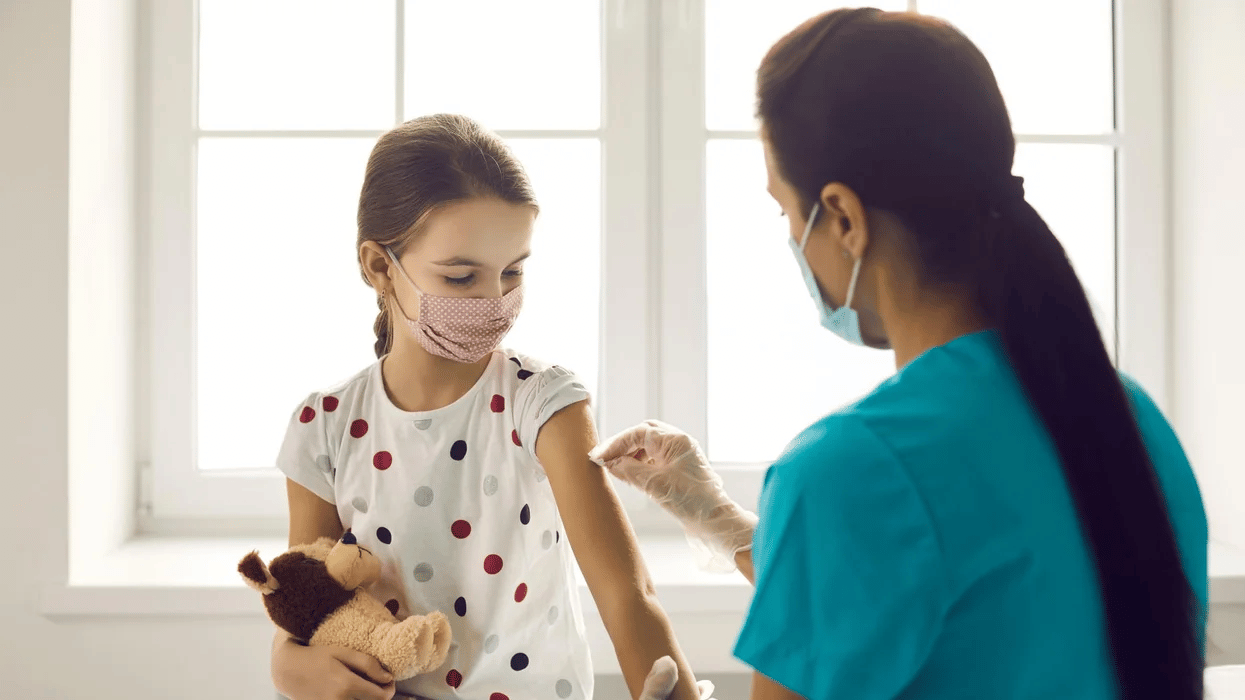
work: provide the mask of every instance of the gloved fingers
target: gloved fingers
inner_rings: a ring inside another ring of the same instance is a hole
[[[653,666],[644,683],[640,696],[640,700],[666,700],[673,691],[678,681],[678,669],[676,664],[670,656],[663,656],[655,661]]]
[[[608,466],[612,461],[628,456],[632,456],[638,451],[646,446],[653,427],[644,423],[627,429],[598,444],[589,454],[591,460],[603,466]]]

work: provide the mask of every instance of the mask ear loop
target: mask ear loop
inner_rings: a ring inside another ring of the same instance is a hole
[[[414,282],[407,273],[391,249],[386,245],[385,250],[388,256],[401,275],[416,292],[418,294],[421,301],[425,296],[421,289]],[[393,296],[395,304],[404,317],[409,318],[398,299],[396,293]],[[386,293],[382,290],[381,294],[383,302]]]
[[[850,309],[862,264],[862,258],[857,258],[853,266],[852,276],[851,276],[845,302],[845,307]]]
[[[800,242],[799,249],[803,255],[813,227],[820,209],[820,202],[817,201],[810,213],[808,221],[805,228],[802,240]]]

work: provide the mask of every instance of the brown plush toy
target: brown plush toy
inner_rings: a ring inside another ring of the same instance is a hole
[[[338,541],[323,537],[312,545],[296,546],[273,559],[266,567],[256,551],[241,559],[238,569],[247,584],[262,593],[267,612],[274,623],[293,637],[308,644],[341,646],[369,654],[375,658],[399,681],[435,669],[445,662],[451,641],[451,631],[447,618],[439,612],[409,617],[399,622],[381,602],[364,591],[363,587],[377,580],[380,574],[380,561],[348,532]]]

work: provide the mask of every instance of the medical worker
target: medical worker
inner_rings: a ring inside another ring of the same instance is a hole
[[[898,372],[865,397],[804,429],[768,471],[756,517],[731,500],[692,437],[654,421],[619,434],[593,454],[599,462],[664,505],[695,535],[753,579],[756,591],[733,652],[756,671],[751,697],[877,700],[890,698],[1201,699],[1207,587],[1207,522],[1195,477],[1173,430],[1144,390],[1114,368],[1086,295],[1059,241],[1025,197],[1021,180],[1011,174],[1016,141],[993,70],[975,45],[946,22],[920,15],[863,9],[830,11],[801,25],[771,48],[758,70],[757,104],[770,194],[790,223],[788,242],[826,330],[850,343],[893,351]],[[757,381],[800,381],[800,367],[827,361],[799,347],[775,347]],[[783,245],[766,231],[756,231],[755,246]],[[764,334],[765,319],[740,318]]]

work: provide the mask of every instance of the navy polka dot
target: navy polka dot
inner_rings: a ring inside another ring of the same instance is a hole
[[[461,617],[465,617],[467,610],[467,605],[464,597],[458,597],[454,604],[454,609],[457,615]]]
[[[520,369],[517,373],[518,378],[521,380],[525,380],[532,376],[534,372],[524,369]]]
[[[529,664],[529,659],[525,654],[519,653],[512,656],[511,663],[511,668],[516,671],[523,671]]]
[[[525,504],[522,509],[520,515],[520,522],[524,525],[529,524],[530,520],[530,506]]]
[[[451,447],[450,455],[454,460],[459,461],[463,460],[466,456],[468,447],[466,442],[462,440],[458,440]]]
[[[521,367],[521,364],[519,359],[515,357],[509,357],[510,361],[514,362],[516,365]]]
[[[391,543],[392,539],[391,532],[385,527],[379,527],[376,532],[376,535],[379,541],[387,545]]]

